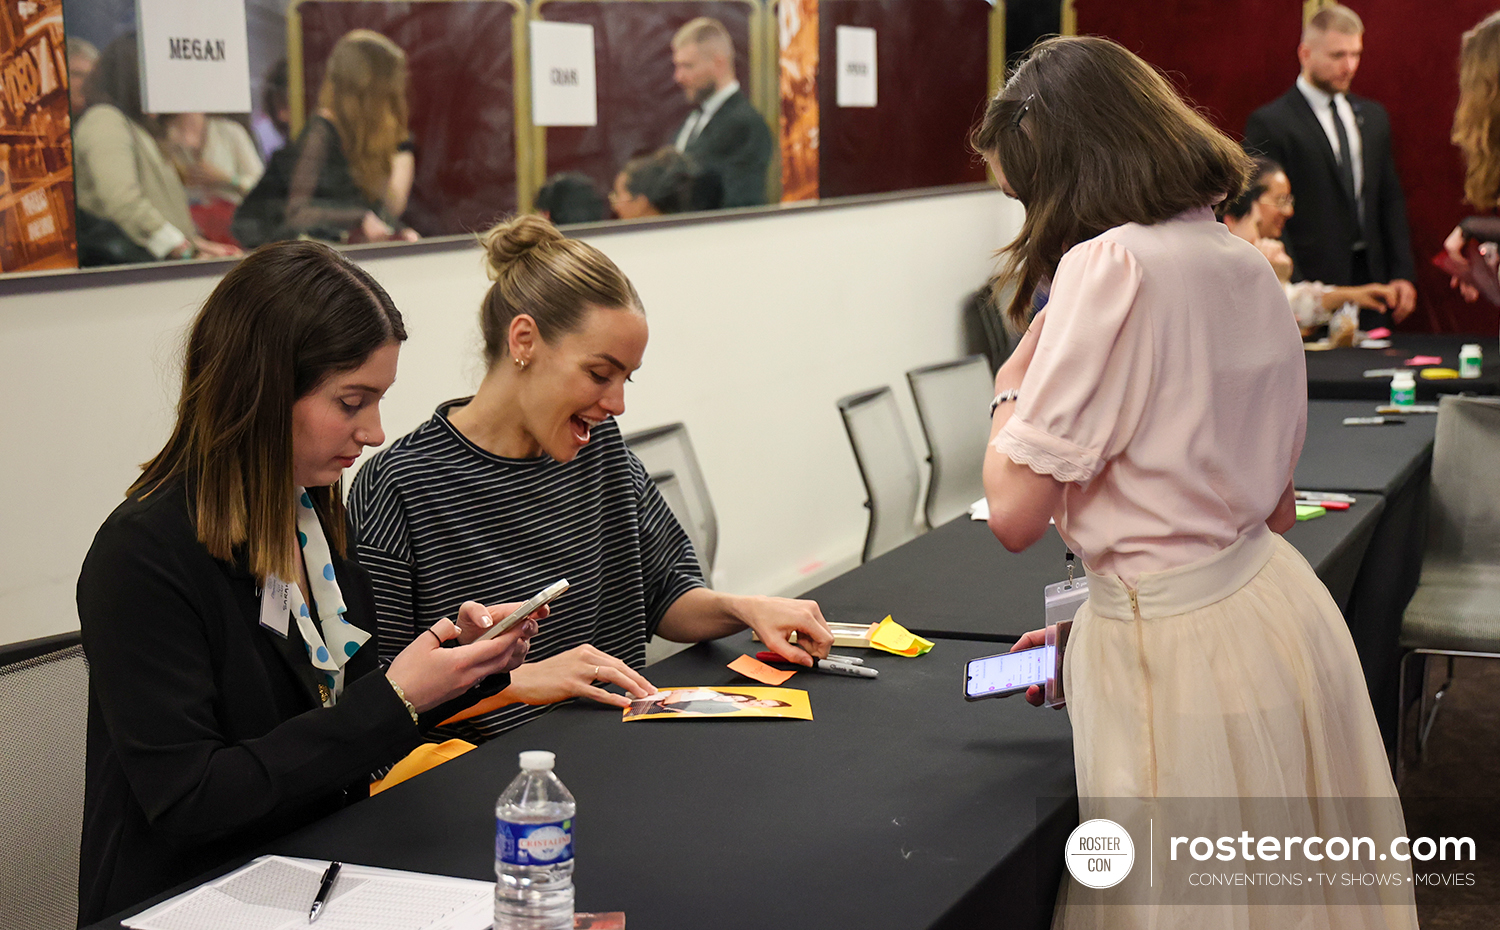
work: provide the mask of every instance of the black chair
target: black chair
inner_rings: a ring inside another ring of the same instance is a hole
[[[926,526],[919,527],[915,519],[920,489],[920,477],[917,460],[891,390],[887,385],[842,398],[837,402],[867,494],[865,505],[870,512],[868,529],[862,555],[864,562],[876,557],[925,532]]]
[[[679,422],[631,434],[624,438],[628,447],[640,459],[650,476],[662,476],[670,482],[663,496],[691,540],[706,579],[710,580],[716,555],[718,531],[716,516],[706,483],[684,424]]]
[[[928,449],[931,474],[926,496],[925,513],[929,526],[936,527],[966,512],[973,502],[984,495],[982,471],[990,424],[987,410],[993,394],[993,378],[985,356],[976,354],[958,360],[911,370],[906,374]]]
[[[72,930],[77,924],[77,886],[79,849],[83,811],[88,692],[88,673],[78,632],[0,646],[0,811],[0,919],[6,926],[36,930]]]

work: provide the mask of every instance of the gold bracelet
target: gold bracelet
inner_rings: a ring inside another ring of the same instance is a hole
[[[387,680],[398,697],[402,701],[414,724],[418,724],[418,713],[415,707],[407,698],[402,688],[392,679],[387,675]]]

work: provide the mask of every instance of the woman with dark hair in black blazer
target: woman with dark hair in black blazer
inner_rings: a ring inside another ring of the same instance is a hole
[[[472,641],[511,605],[463,604],[459,624],[440,619],[383,668],[377,659],[374,596],[355,555],[337,482],[364,446],[383,442],[378,404],[394,379],[404,324],[389,297],[368,274],[324,245],[291,241],[265,247],[243,260],[219,283],[192,325],[176,424],[168,441],[99,530],[78,578],[78,607],[90,678],[85,811],[80,862],[79,924],[86,924],[145,899],[367,794],[370,772],[397,760],[421,741],[420,728],[452,713],[477,684],[485,694],[504,687],[537,627],[532,619],[487,642]]]

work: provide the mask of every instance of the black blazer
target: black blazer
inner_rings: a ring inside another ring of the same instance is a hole
[[[736,91],[721,106],[694,139],[686,145],[685,153],[697,161],[700,166],[718,175],[723,183],[725,208],[760,205],[766,202],[765,184],[773,147],[771,133],[763,117],[751,104],[743,91]]]
[[[370,772],[397,760],[420,742],[419,730],[383,675],[377,656],[375,606],[367,576],[353,558],[333,560],[350,622],[373,634],[346,666],[346,687],[336,707],[324,709],[296,623],[285,639],[261,626],[257,579],[239,565],[215,560],[197,540],[184,489],[176,485],[121,504],[102,525],[82,566],[77,593],[82,639],[90,670],[85,806],[80,863],[79,924],[91,923],[171,887],[367,795]],[[452,710],[444,706],[422,716],[428,725]]]
[[[1384,282],[1394,278],[1413,280],[1415,275],[1404,197],[1393,161],[1389,120],[1385,109],[1373,100],[1347,95],[1359,126],[1362,143],[1364,225],[1361,229],[1356,209],[1340,182],[1335,153],[1316,115],[1299,89],[1294,85],[1286,94],[1252,113],[1245,128],[1246,151],[1276,159],[1285,168],[1296,202],[1294,216],[1285,224],[1284,243],[1302,278],[1338,285],[1367,283],[1353,280],[1352,246],[1361,239],[1366,243],[1369,272],[1374,281]]]

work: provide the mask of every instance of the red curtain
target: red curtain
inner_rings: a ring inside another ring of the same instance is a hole
[[[1457,97],[1456,66],[1460,34],[1494,9],[1494,0],[1357,0],[1352,5],[1365,22],[1364,57],[1352,91],[1383,103],[1391,117],[1395,162],[1404,187],[1418,271],[1419,310],[1402,329],[1491,333],[1497,330],[1495,307],[1464,304],[1429,261],[1458,220],[1474,211],[1462,204],[1462,160],[1447,138]],[[1303,11],[1299,0],[1076,0],[1079,33],[1110,36],[1164,71],[1231,136],[1240,139],[1249,113],[1289,89],[1298,71],[1296,51]]]

